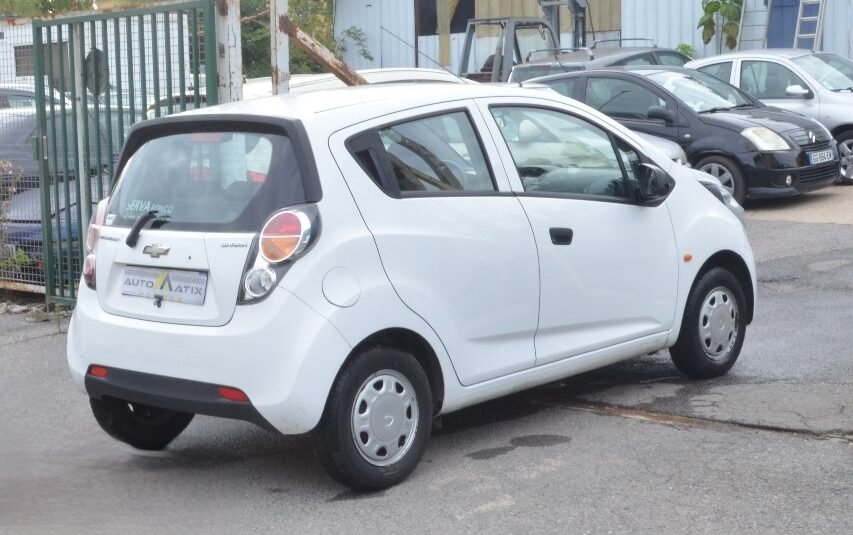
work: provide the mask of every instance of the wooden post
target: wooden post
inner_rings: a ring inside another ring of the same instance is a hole
[[[216,56],[218,79],[218,93],[219,103],[223,103],[242,100],[242,63],[240,5],[240,0],[217,0],[215,21],[216,33]]]
[[[282,31],[282,26],[278,22],[281,17],[286,17],[288,10],[288,0],[270,0],[270,7],[271,53],[271,66],[272,90],[273,94],[283,94],[289,92],[289,82],[290,78],[289,61],[289,37],[286,31]]]
[[[295,44],[301,48],[316,61],[349,86],[360,85],[366,85],[370,83],[346,64],[334,56],[326,47],[303,31],[299,27],[292,23],[287,15],[279,15],[278,22],[278,30],[289,35]]]
[[[439,63],[447,68],[451,65],[450,50],[451,46],[450,41],[451,5],[451,0],[436,0],[437,18],[437,30],[439,37]]]

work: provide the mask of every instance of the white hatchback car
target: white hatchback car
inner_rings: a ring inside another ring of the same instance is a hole
[[[108,434],[139,449],[162,449],[178,435],[196,413],[248,420],[289,435],[313,430],[320,461],[333,478],[355,488],[383,488],[401,481],[414,469],[425,450],[434,417],[493,398],[668,347],[679,370],[696,379],[723,375],[738,358],[755,305],[756,285],[753,255],[742,225],[716,192],[694,180],[696,172],[673,162],[630,131],[592,109],[556,94],[507,87],[429,84],[344,89],[217,106],[135,125],[120,158],[117,181],[109,198],[100,203],[89,230],[84,274],[68,337],[68,361],[72,375],[90,397],[95,418]]]

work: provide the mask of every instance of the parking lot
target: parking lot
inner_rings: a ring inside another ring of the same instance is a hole
[[[141,454],[108,438],[95,423],[84,395],[72,385],[65,366],[65,337],[54,322],[29,324],[19,315],[0,315],[0,390],[3,394],[0,412],[0,533],[230,532],[325,533],[425,532],[604,533],[696,532],[749,533],[848,533],[853,531],[853,366],[850,325],[853,296],[853,188],[835,187],[799,199],[755,204],[748,211],[747,229],[759,264],[759,307],[739,361],[725,378],[697,383],[682,377],[661,352],[445,416],[419,468],[401,485],[376,494],[357,494],[328,480],[314,457],[309,437],[280,437],[247,423],[199,417],[163,454]]]

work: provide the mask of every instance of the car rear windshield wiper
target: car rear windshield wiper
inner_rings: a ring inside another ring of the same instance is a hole
[[[156,210],[151,210],[151,211],[144,213],[137,218],[126,239],[126,243],[129,247],[134,248],[138,241],[141,231],[148,223],[153,221],[152,225],[157,225],[157,228],[167,223],[169,216],[167,215],[157,217],[158,211]]]
[[[713,113],[721,111],[727,111],[735,109],[754,107],[754,105],[750,103],[743,103],[732,106],[726,107],[713,107],[706,110],[700,111],[701,114],[708,113]]]

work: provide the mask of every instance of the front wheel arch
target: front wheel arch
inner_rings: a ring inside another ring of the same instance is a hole
[[[707,259],[695,276],[692,284],[690,290],[692,292],[698,280],[708,271],[716,267],[725,269],[733,274],[738,280],[745,294],[747,303],[745,314],[746,325],[751,323],[754,315],[755,297],[751,274],[746,263],[740,255],[730,250],[724,250],[716,253]]]

